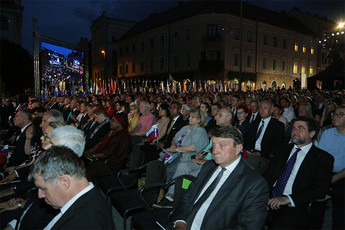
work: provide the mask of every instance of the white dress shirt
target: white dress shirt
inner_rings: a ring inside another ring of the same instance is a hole
[[[83,195],[88,192],[92,189],[94,188],[94,186],[92,182],[89,182],[89,186],[88,186],[81,191],[71,199],[60,209],[60,213],[55,216],[51,221],[44,229],[45,230],[50,230],[57,222],[61,217],[73,204],[78,199]]]
[[[271,116],[269,117],[261,120],[259,125],[257,131],[258,132],[262,124],[262,121],[264,121],[264,126],[260,135],[256,141],[255,144],[255,150],[260,151],[261,151],[261,143],[265,132],[269,122],[270,122],[271,118]]]
[[[219,182],[214,190],[207,199],[201,206],[197,213],[196,214],[191,226],[191,230],[197,230],[201,229],[202,223],[205,215],[207,211],[213,200],[224,183],[228,178],[231,174],[242,158],[240,157],[237,159],[231,164],[225,167],[226,170],[225,170],[223,175]],[[219,166],[215,171],[204,187],[200,193],[198,198],[196,199],[194,204],[199,200],[206,190],[210,185],[216,178],[222,169],[223,168]]]

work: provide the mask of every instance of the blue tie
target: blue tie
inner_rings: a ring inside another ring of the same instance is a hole
[[[302,149],[298,148],[296,150],[290,158],[287,163],[283,171],[279,177],[272,191],[272,197],[281,197],[285,188],[287,182],[291,174],[293,168],[296,161],[297,156],[298,152]]]
[[[262,120],[262,124],[259,129],[256,135],[256,139],[254,140],[257,140],[260,136],[263,130],[264,124],[264,120]]]

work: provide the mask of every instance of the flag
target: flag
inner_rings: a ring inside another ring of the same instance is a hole
[[[151,128],[146,134],[148,141],[149,142],[151,142],[154,138],[158,137],[158,127],[157,125],[153,125]]]
[[[0,147],[0,164],[2,164],[6,162],[8,157],[8,145],[3,145],[5,146]]]
[[[45,80],[45,84],[44,89],[42,95],[42,100],[45,100],[47,98],[48,94],[47,82]]]
[[[61,93],[62,96],[66,95],[65,94],[65,82],[62,82]]]
[[[56,84],[55,82],[54,91],[53,95],[56,97],[58,96],[59,90],[57,82]]]

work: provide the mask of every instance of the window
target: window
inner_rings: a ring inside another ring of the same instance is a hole
[[[127,45],[125,49],[126,51],[126,56],[129,52],[129,49]]]
[[[247,31],[247,40],[248,42],[252,42],[253,40],[253,35],[252,31]]]
[[[164,69],[164,57],[160,57],[159,64],[160,69]]]
[[[218,25],[214,24],[211,24],[207,25],[207,36],[210,37],[216,37],[218,28]]]
[[[264,45],[268,45],[268,35],[266,34],[264,34],[264,39],[263,43]]]
[[[237,40],[241,39],[240,38],[240,28],[235,28],[234,31],[234,38]]]
[[[153,48],[154,48],[154,44],[155,42],[153,38],[151,38],[150,41],[150,47]]]
[[[188,41],[190,40],[190,36],[191,32],[190,29],[186,29],[185,32],[185,40]]]
[[[285,72],[286,70],[286,62],[284,59],[282,62],[282,71]]]
[[[297,53],[298,49],[298,44],[296,42],[294,46],[294,51],[296,51]]]
[[[250,68],[252,67],[252,56],[248,55],[247,56],[247,67]]]
[[[122,74],[123,74],[123,66],[121,64],[119,67],[119,73]]]
[[[287,39],[283,39],[283,49],[287,49]]]
[[[117,60],[117,52],[116,51],[112,51],[112,62],[116,62]]]
[[[311,47],[310,54],[314,55],[312,54],[314,54],[314,49],[315,48]]]
[[[312,66],[310,66],[309,70],[309,74],[312,75],[314,74],[314,70]]]
[[[176,31],[173,35],[172,39],[172,43],[175,44],[178,42],[178,34]]]
[[[274,45],[273,43],[274,47],[278,47],[278,37],[274,37]]]
[[[160,38],[160,47],[163,47],[164,46],[164,42],[165,38],[164,35],[161,35]]]
[[[205,58],[203,59],[208,60],[218,60],[219,58],[219,52],[215,50],[207,50],[205,53]]]
[[[191,55],[189,54],[187,54],[186,61],[186,65],[189,66],[191,65]]]
[[[302,51],[304,53],[306,53],[306,48],[307,47],[303,46]]]
[[[141,41],[141,50],[144,51],[145,47],[145,42],[143,41]]]
[[[234,66],[239,66],[240,60],[240,55],[237,53],[235,53],[234,56]]]
[[[128,64],[126,64],[125,67],[126,74],[128,74],[129,70]]]
[[[293,71],[293,73],[297,73],[298,71],[298,63],[296,62],[294,62]]]
[[[135,73],[136,71],[136,64],[134,63],[132,63],[132,72]]]
[[[134,44],[133,43],[132,48],[133,53],[136,53],[136,44]]]
[[[277,60],[275,59],[273,59],[272,64],[272,70],[274,70],[275,72],[277,65]]]
[[[304,64],[302,64],[301,73],[304,74],[306,73],[306,68]]]
[[[262,68],[265,69],[267,69],[267,58],[263,58]]]

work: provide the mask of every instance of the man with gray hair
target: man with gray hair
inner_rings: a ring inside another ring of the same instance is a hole
[[[48,225],[43,229],[115,229],[115,225],[109,208],[104,198],[97,190],[92,183],[87,180],[85,167],[83,161],[69,148],[57,146],[53,146],[48,150],[40,155],[34,163],[30,172],[29,179],[33,179],[38,190],[38,198],[44,198],[46,203],[56,209],[60,209],[60,213],[54,217]]]
[[[51,131],[50,135],[51,143],[56,146],[64,146],[70,148],[79,158],[83,155],[85,144],[85,139],[83,134],[82,131],[73,126],[63,126],[55,128]]]

